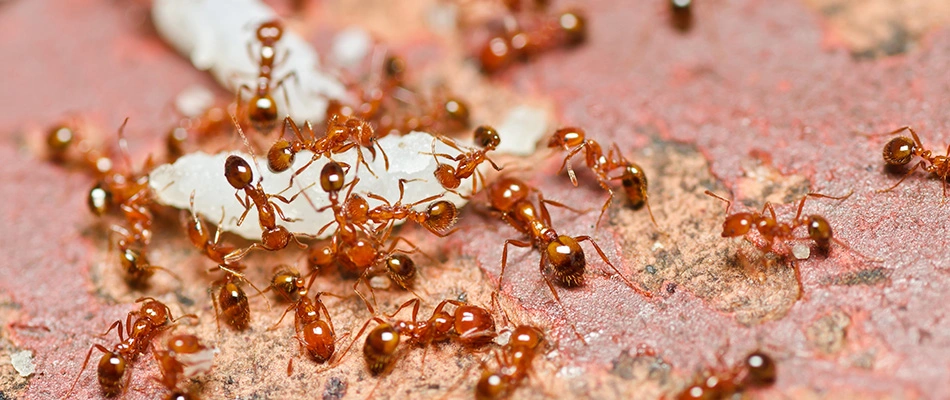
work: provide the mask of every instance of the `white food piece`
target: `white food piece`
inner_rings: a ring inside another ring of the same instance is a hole
[[[199,85],[194,85],[187,88],[177,95],[175,99],[175,107],[177,111],[187,118],[194,118],[199,116],[213,105],[215,99],[213,93],[208,89]]]
[[[10,354],[12,364],[14,368],[21,377],[26,377],[31,375],[35,372],[35,367],[33,364],[33,354],[29,349]]]
[[[356,68],[368,55],[372,46],[372,39],[367,31],[356,27],[350,27],[340,32],[335,36],[332,49],[333,59],[337,65],[346,68]]]
[[[528,156],[534,153],[539,140],[550,131],[549,123],[551,119],[544,110],[524,105],[520,105],[511,110],[501,124],[495,127],[501,138],[500,146],[495,150],[500,152],[524,156]]]
[[[792,246],[792,252],[793,256],[797,259],[802,260],[809,258],[810,254],[810,249],[807,245],[799,243]]]
[[[208,70],[221,85],[236,93],[242,84],[254,88],[257,77],[260,45],[256,38],[256,29],[260,24],[277,18],[276,12],[258,0],[154,0],[152,8],[153,22],[160,36],[178,51],[185,56],[200,70]],[[322,69],[316,51],[298,35],[285,26],[282,38],[277,42],[277,64],[272,75],[274,85],[292,71],[296,71],[296,79],[287,79],[280,89],[271,90],[281,115],[289,114],[295,120],[301,123],[305,120],[320,121],[324,119],[328,99],[346,99],[346,91],[344,85],[332,75]],[[244,90],[245,102],[252,94]],[[285,101],[285,89],[290,102],[289,108]]]
[[[293,180],[294,187],[287,190],[293,172],[301,168],[312,159],[312,153],[305,151],[297,154],[293,167],[287,171],[277,174],[269,172],[264,157],[257,164],[246,154],[236,152],[211,155],[199,152],[183,156],[174,163],[159,166],[149,175],[150,185],[159,203],[188,210],[190,196],[194,191],[196,211],[207,220],[216,223],[223,218],[222,229],[252,240],[260,240],[261,232],[256,208],[252,207],[241,225],[236,224],[244,209],[235,197],[235,191],[224,177],[224,164],[230,154],[241,155],[253,169],[255,185],[263,172],[262,186],[267,194],[281,194],[288,199],[305,188],[307,196],[301,195],[288,205],[274,198],[275,203],[292,222],[278,220],[278,223],[292,232],[314,235],[333,218],[332,210],[317,213],[319,208],[329,205],[328,195],[319,187],[319,174],[328,160],[325,156],[318,159]],[[442,194],[445,190],[433,175],[438,163],[431,154],[433,142],[436,152],[454,156],[460,153],[424,132],[413,132],[404,136],[390,135],[378,140],[379,144],[389,157],[390,166],[387,171],[382,155],[378,149],[375,161],[368,150],[360,148],[376,177],[362,163],[358,169],[359,182],[352,192],[364,195],[373,193],[395,203],[399,196],[398,180],[403,179],[418,179],[406,184],[403,204],[408,204],[430,196]],[[347,184],[352,181],[357,158],[357,147],[346,152],[334,154],[332,159],[351,166],[346,179]],[[460,207],[465,204],[465,200],[453,193],[446,193],[443,198]],[[472,192],[469,178],[462,180],[458,192],[466,195]],[[371,208],[380,205],[381,201],[367,198]],[[320,237],[327,237],[335,231],[331,226]],[[429,203],[416,205],[415,210],[424,211]],[[440,157],[439,163],[458,164]],[[239,195],[244,198],[243,190]]]

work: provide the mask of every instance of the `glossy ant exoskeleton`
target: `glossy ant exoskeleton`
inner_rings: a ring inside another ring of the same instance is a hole
[[[694,18],[693,15],[693,0],[669,0],[671,21],[673,27],[682,32],[686,32],[692,27]]]
[[[919,168],[940,178],[943,183],[943,198],[947,198],[947,182],[950,178],[950,145],[945,156],[936,155],[924,146],[913,128],[905,126],[887,134],[891,135],[907,130],[911,133],[913,139],[902,136],[891,139],[884,147],[882,156],[886,164],[890,166],[903,166],[909,164],[915,155],[922,159],[912,168],[894,185],[881,191],[886,192],[892,190],[902,183],[909,175]]]
[[[746,357],[741,367],[732,370],[709,375],[699,382],[688,387],[675,398],[679,400],[708,399],[724,399],[731,398],[736,394],[751,389],[764,388],[773,385],[777,378],[777,373],[775,363],[771,357],[761,352],[753,352]]]
[[[545,270],[550,269],[555,281],[560,285],[566,287],[576,287],[583,284],[586,265],[586,257],[578,242],[589,241],[601,258],[621,279],[629,287],[644,297],[652,297],[652,294],[637,287],[625,277],[621,273],[607,258],[602,250],[590,236],[568,236],[558,234],[552,226],[546,204],[569,208],[563,204],[544,199],[543,195],[536,189],[517,179],[508,177],[494,182],[489,188],[489,198],[491,209],[501,214],[501,217],[513,227],[529,237],[530,241],[525,241],[510,239],[506,240],[503,249],[501,268],[498,281],[499,291],[502,286],[504,273],[507,265],[508,245],[527,248],[534,247],[541,253],[539,271],[558,304],[565,308]],[[535,192],[539,201],[539,207],[535,206],[528,198],[530,192]],[[580,339],[585,340],[578,332]]]
[[[500,137],[497,131],[489,126],[480,126],[474,130],[474,140],[481,148],[467,151],[458,146],[454,141],[440,136],[434,138],[432,144],[432,153],[436,160],[437,166],[434,175],[441,185],[446,189],[454,192],[461,185],[461,180],[472,177],[473,184],[472,195],[478,190],[478,180],[481,179],[483,186],[485,185],[485,179],[477,168],[481,164],[486,161],[497,171],[503,170],[487,156],[487,152],[495,150],[500,143]],[[435,143],[436,139],[461,153],[455,156],[435,152]],[[458,162],[456,166],[439,162],[439,157]]]
[[[371,373],[377,375],[386,370],[396,357],[396,352],[402,337],[407,337],[409,342],[426,347],[431,343],[452,339],[469,348],[478,347],[489,343],[496,335],[494,319],[488,310],[462,302],[451,300],[444,300],[439,303],[428,320],[418,321],[420,299],[411,299],[400,306],[394,313],[387,315],[389,321],[375,316],[366,322],[354,338],[354,342],[361,336],[371,322],[375,321],[378,325],[367,334],[363,349],[364,358]],[[395,315],[411,305],[413,307],[410,321],[394,320]],[[454,313],[445,312],[444,307],[449,304],[456,306]],[[372,315],[376,315],[374,308],[367,301],[366,305]],[[347,353],[352,342],[343,353]]]
[[[389,165],[388,156],[379,144],[373,129],[366,121],[358,118],[332,114],[327,121],[326,135],[317,138],[309,121],[303,126],[310,134],[310,138],[305,138],[300,129],[291,118],[285,118],[284,128],[290,127],[297,140],[289,141],[283,138],[283,134],[270,148],[267,155],[268,167],[272,172],[284,172],[294,164],[296,153],[306,149],[315,154],[308,163],[294,172],[290,183],[292,187],[293,178],[309,167],[312,163],[321,157],[341,153],[354,148],[357,150],[357,166],[362,163],[372,174],[376,175],[363,156],[362,151],[363,146],[369,149],[375,158],[375,151],[374,146],[379,149],[384,158],[384,163],[387,170]]]
[[[271,93],[282,86],[287,79],[292,78],[297,79],[296,71],[292,71],[275,82],[273,78],[277,55],[276,45],[283,35],[283,26],[278,20],[263,22],[256,31],[256,37],[260,44],[257,60],[259,65],[259,72],[255,89],[243,83],[239,88],[237,96],[238,100],[238,112],[244,112],[251,124],[259,133],[268,134],[274,129],[279,121],[277,105]],[[253,94],[249,102],[247,111],[241,107],[244,90]],[[250,42],[248,42],[248,52],[251,59],[255,59]],[[289,107],[290,103],[286,88],[284,87],[285,101]],[[289,52],[284,52],[284,59],[286,59]]]
[[[124,328],[121,320],[117,320],[100,336],[104,336],[116,328],[120,341],[110,350],[99,344],[93,345],[87,353],[77,376],[64,398],[69,397],[87,365],[93,350],[100,350],[103,354],[98,364],[97,370],[98,382],[103,393],[108,396],[116,395],[122,392],[131,378],[131,374],[125,374],[129,363],[135,361],[138,355],[146,352],[152,346],[152,341],[157,335],[173,326],[178,321],[184,318],[191,318],[198,319],[196,315],[190,314],[174,319],[168,306],[152,298],[145,297],[136,299],[136,303],[142,303],[140,309],[128,313]]]
[[[215,311],[217,329],[220,330],[220,319],[224,319],[226,324],[239,331],[247,329],[250,323],[250,308],[247,295],[237,282],[245,281],[260,294],[264,294],[238,270],[244,266],[226,265],[221,264],[210,271],[218,270],[223,271],[225,275],[213,283],[210,289],[213,304]],[[271,303],[265,299],[269,309]],[[213,293],[218,290],[217,296]]]
[[[295,337],[310,356],[314,360],[318,363],[328,362],[333,356],[337,339],[333,324],[327,308],[320,298],[323,295],[332,295],[324,292],[316,293],[312,302],[307,296],[307,289],[299,288],[297,295],[297,300],[287,308],[278,321],[269,329],[276,329],[289,311],[295,310],[294,328],[296,333]],[[321,318],[321,311],[324,317]]]
[[[164,385],[169,391],[166,399],[190,399],[198,398],[185,388],[188,381],[210,371],[213,365],[214,349],[203,345],[196,336],[189,334],[179,334],[167,339],[165,349],[153,351],[153,355],[159,367],[161,378],[157,380]]]
[[[400,196],[395,203],[391,203],[384,197],[371,193],[366,196],[384,203],[366,211],[366,219],[377,224],[376,234],[380,233],[396,221],[408,219],[414,221],[435,235],[445,237],[454,232],[451,228],[457,222],[459,211],[453,203],[445,200],[433,201],[443,196],[442,194],[434,195],[409,204],[402,204],[406,183],[412,181],[401,178],[398,182]],[[431,202],[425,211],[415,211],[415,206]],[[350,209],[357,207],[353,205]],[[360,204],[357,199],[356,204]]]
[[[587,38],[587,25],[583,13],[576,10],[568,10],[555,15],[546,15],[537,11],[530,13],[520,12],[520,8],[508,7],[515,15],[508,16],[501,32],[493,34],[482,46],[478,54],[478,58],[483,72],[490,74],[497,72],[511,65],[517,61],[528,60],[553,49],[561,47],[572,47],[582,44]]]
[[[475,386],[475,398],[481,400],[506,398],[519,386],[531,370],[532,363],[537,353],[544,341],[544,335],[540,329],[526,325],[520,325],[513,330],[508,343],[501,351],[495,353],[495,358],[498,365],[494,370],[485,370]]]
[[[580,128],[570,127],[557,130],[548,141],[548,148],[561,148],[568,152],[560,169],[567,169],[570,180],[574,186],[578,185],[576,175],[570,162],[573,157],[580,152],[584,151],[586,165],[595,175],[598,184],[608,192],[608,197],[598,218],[596,226],[598,226],[605,213],[612,201],[613,191],[607,183],[614,180],[620,180],[633,209],[640,209],[645,205],[655,226],[658,226],[654,217],[648,201],[647,192],[648,185],[646,176],[640,166],[625,159],[617,146],[613,144],[605,155],[599,143],[591,139],[586,139],[585,131]],[[609,172],[619,168],[624,169],[620,175],[611,177]]]

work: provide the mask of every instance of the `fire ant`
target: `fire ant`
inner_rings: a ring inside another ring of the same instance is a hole
[[[159,367],[161,378],[157,380],[170,391],[166,399],[193,399],[197,397],[182,387],[187,381],[210,371],[213,365],[214,349],[203,345],[196,336],[189,334],[178,334],[166,340],[166,350],[154,350],[153,355]]]
[[[213,283],[210,289],[213,305],[215,310],[217,329],[221,330],[219,320],[223,317],[227,325],[238,331],[243,331],[249,327],[250,319],[250,309],[247,296],[243,289],[235,281],[245,281],[260,294],[264,294],[253,283],[246,279],[238,269],[243,269],[243,266],[227,266],[223,264],[211,269],[223,271],[226,275]],[[213,295],[214,290],[218,290],[217,296]],[[269,309],[271,304],[266,299]]]
[[[238,191],[244,191],[245,195],[243,200],[236,191],[235,196],[245,209],[238,221],[238,226],[242,223],[252,207],[256,207],[262,232],[261,242],[253,244],[246,248],[235,250],[225,256],[225,261],[229,263],[239,260],[252,250],[257,249],[276,251],[285,248],[293,239],[302,249],[307,246],[298,240],[296,236],[308,236],[300,233],[292,233],[282,226],[277,224],[277,217],[285,221],[293,221],[284,216],[283,212],[271,199],[277,199],[287,204],[292,203],[299,193],[288,199],[280,195],[266,193],[261,184],[262,177],[258,179],[256,185],[252,185],[253,173],[247,161],[236,155],[232,155],[227,158],[225,165],[225,175],[230,185]]]
[[[519,18],[512,16],[504,25],[502,32],[492,35],[481,48],[478,57],[483,72],[487,74],[493,74],[511,65],[516,61],[529,59],[549,50],[559,47],[572,47],[582,44],[587,38],[587,28],[586,19],[582,13],[576,10],[568,10],[556,15],[549,15],[533,16],[530,21],[523,16]]]
[[[211,260],[218,264],[226,264],[226,256],[235,251],[234,247],[230,245],[220,243],[220,234],[224,216],[224,212],[222,209],[222,217],[218,224],[218,228],[212,238],[199,217],[195,209],[195,192],[193,191],[190,197],[190,219],[183,215],[181,224],[185,225],[189,239],[195,247]]]
[[[361,148],[366,146],[375,157],[375,150],[373,146],[379,149],[384,158],[385,167],[388,171],[389,163],[388,156],[378,142],[372,127],[364,119],[333,114],[328,118],[325,136],[317,138],[310,123],[306,123],[304,127],[310,134],[310,138],[306,140],[295,122],[290,117],[285,118],[284,130],[289,126],[297,139],[293,141],[289,141],[283,138],[283,133],[268,151],[267,157],[269,169],[273,172],[284,172],[293,165],[296,153],[304,150],[308,150],[314,153],[310,161],[295,172],[291,178],[291,186],[293,178],[298,175],[318,159],[323,156],[328,156],[334,153],[341,153],[353,148],[357,148],[357,166],[362,163],[375,176],[371,168],[363,156]]]
[[[364,343],[363,354],[368,367],[373,375],[379,375],[392,363],[396,356],[396,351],[402,336],[407,336],[409,342],[422,346],[427,346],[431,343],[453,339],[466,347],[473,348],[488,344],[496,336],[494,319],[488,310],[462,302],[448,299],[439,303],[428,320],[418,321],[420,299],[411,299],[403,304],[393,313],[386,316],[390,321],[377,317],[373,317],[365,323],[355,338],[359,338],[371,322],[375,321],[378,325],[368,333]],[[393,320],[394,316],[411,305],[412,307],[411,320]],[[456,306],[454,313],[443,311],[447,303]],[[374,308],[368,303],[365,303],[371,314],[376,315]],[[350,350],[348,346],[343,354]]]
[[[69,397],[87,365],[93,350],[100,350],[103,354],[98,364],[97,371],[98,380],[103,393],[108,396],[113,396],[122,392],[131,378],[131,374],[125,375],[128,364],[136,359],[138,355],[146,352],[152,344],[152,340],[159,334],[171,327],[183,318],[191,318],[198,319],[196,315],[190,314],[174,319],[168,306],[153,298],[145,297],[136,299],[136,303],[142,303],[140,309],[129,312],[126,319],[124,334],[122,320],[117,320],[100,336],[104,336],[116,328],[120,341],[110,350],[99,344],[95,344],[88,350],[79,373],[64,398]]]
[[[449,230],[457,221],[459,212],[454,204],[444,199],[430,203],[424,212],[416,211],[414,207],[441,198],[443,194],[434,195],[409,204],[402,204],[405,183],[416,180],[399,179],[398,183],[400,196],[395,203],[391,203],[384,197],[371,193],[366,196],[382,202],[383,204],[366,211],[366,219],[380,225],[376,231],[377,235],[390,223],[406,219],[414,221],[432,233],[440,237],[445,237],[454,232],[454,230]],[[358,209],[360,200],[355,200],[355,205],[348,209]]]
[[[307,296],[307,290],[300,287],[297,293],[298,299],[285,310],[281,317],[269,330],[276,329],[288,312],[295,309],[295,318],[294,327],[296,333],[295,337],[313,360],[319,363],[326,363],[333,357],[336,341],[336,333],[327,308],[321,299],[321,295],[333,295],[329,293],[321,292],[316,293],[312,302]],[[289,363],[287,371],[291,369]],[[321,318],[321,313],[326,318]]]
[[[509,343],[505,345],[500,353],[494,352],[497,365],[495,370],[485,370],[475,387],[475,397],[480,400],[489,399],[498,399],[507,397],[515,390],[530,372],[532,363],[539,349],[544,341],[544,335],[540,329],[526,325],[520,325],[512,331]]]
[[[575,127],[569,127],[557,130],[548,141],[548,148],[563,148],[568,153],[563,162],[560,170],[567,169],[570,180],[575,187],[578,185],[576,175],[570,162],[577,153],[584,151],[586,164],[594,174],[599,185],[608,192],[608,197],[602,208],[602,211],[597,221],[598,226],[605,213],[612,201],[613,191],[607,183],[613,180],[621,180],[623,188],[634,209],[639,209],[646,205],[654,226],[658,226],[648,202],[647,193],[647,177],[640,166],[625,159],[616,144],[612,145],[605,156],[599,143],[591,139],[585,139],[586,134],[583,129]],[[618,168],[623,168],[621,175],[613,177],[608,176],[609,172]]]
[[[691,28],[693,23],[692,0],[670,0],[670,4],[671,22],[674,28],[682,32],[686,32]]]
[[[502,286],[509,245],[526,248],[535,247],[541,253],[539,271],[558,304],[564,307],[554,286],[545,272],[547,268],[551,269],[555,281],[563,287],[576,287],[582,285],[586,266],[586,258],[578,242],[589,241],[605,263],[623,280],[626,285],[644,297],[653,297],[650,293],[637,287],[625,277],[619,271],[607,258],[605,254],[590,236],[572,236],[559,235],[552,226],[546,204],[569,208],[563,204],[545,199],[538,190],[517,179],[511,177],[495,181],[489,189],[490,207],[500,214],[502,218],[517,230],[529,237],[531,241],[507,239],[503,248],[501,270],[498,284],[499,292]],[[528,198],[529,192],[536,192],[540,206],[535,206]],[[583,341],[582,336],[574,330]]]
[[[725,373],[711,375],[701,381],[690,386],[680,393],[676,398],[680,400],[701,399],[721,399],[730,398],[737,394],[750,389],[764,388],[773,385],[777,378],[776,364],[771,357],[759,351],[749,354],[739,368]]]
[[[914,129],[908,126],[904,126],[887,134],[893,135],[906,130],[910,132],[913,139],[903,136],[899,136],[892,139],[883,147],[883,159],[888,166],[906,166],[916,156],[922,159],[901,178],[897,183],[881,192],[891,191],[899,185],[912,173],[919,168],[940,178],[943,183],[943,197],[947,198],[947,181],[950,177],[950,145],[945,156],[934,155],[932,151],[924,147]]]
[[[120,235],[117,244],[120,254],[120,264],[123,271],[126,282],[133,288],[141,288],[147,286],[149,279],[153,276],[155,271],[160,270],[166,272],[177,280],[181,280],[178,275],[164,267],[152,265],[144,252],[141,244],[133,239],[125,229],[118,226],[112,226],[113,233]]]
[[[481,164],[486,161],[497,171],[503,170],[487,156],[487,152],[496,149],[500,143],[500,137],[497,131],[489,126],[480,126],[474,130],[474,139],[481,149],[465,151],[453,141],[437,135],[432,143],[432,154],[438,165],[434,172],[434,176],[444,188],[454,192],[460,185],[462,180],[473,176],[473,195],[477,190],[477,184],[480,177],[484,186],[485,179],[477,168]],[[435,153],[435,139],[442,142],[461,153],[455,156],[442,153]],[[458,162],[457,166],[439,163],[439,157]]]
[[[831,226],[825,218],[819,215],[811,215],[802,220],[801,216],[805,202],[808,197],[825,198],[836,200],[844,200],[850,197],[853,192],[843,196],[837,197],[816,193],[807,193],[800,201],[795,217],[789,222],[778,222],[774,209],[770,202],[766,202],[761,212],[742,212],[728,215],[723,223],[723,230],[720,236],[728,238],[746,236],[754,228],[765,241],[764,246],[758,246],[767,251],[774,251],[773,247],[776,239],[782,241],[797,240],[793,233],[796,228],[806,225],[809,238],[814,241],[819,250],[828,253],[832,241],[852,251],[849,246],[839,240],[834,238]],[[730,210],[732,202],[707,190],[704,193],[727,203],[726,214]],[[767,209],[770,215],[764,215]]]
[[[254,89],[245,84],[241,85],[238,90],[238,111],[242,110],[241,103],[245,89],[253,94],[250,100],[246,114],[253,127],[260,133],[268,134],[275,128],[278,122],[278,112],[276,103],[271,93],[278,88],[283,87],[285,100],[289,107],[290,102],[284,82],[290,78],[297,79],[296,71],[292,71],[275,82],[272,75],[277,64],[276,60],[277,54],[276,45],[283,35],[283,27],[279,21],[274,20],[261,23],[256,32],[256,38],[261,44],[258,54],[259,73],[256,86]],[[251,59],[255,59],[250,42],[248,42],[248,52]],[[284,52],[284,60],[288,57],[289,52]]]

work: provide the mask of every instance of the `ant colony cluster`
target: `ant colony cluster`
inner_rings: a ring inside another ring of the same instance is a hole
[[[516,152],[531,153],[539,138],[525,131],[541,130],[569,181],[606,192],[594,227],[604,224],[616,190],[621,189],[628,205],[662,233],[649,201],[647,173],[616,144],[597,142],[581,127],[539,130],[536,117],[522,115],[523,123],[506,124],[507,136],[491,125],[472,124],[470,104],[444,87],[428,91],[415,85],[406,61],[393,54],[373,58],[368,79],[347,81],[318,62],[317,53],[266,6],[255,0],[154,0],[152,16],[159,33],[199,68],[207,70],[235,95],[234,101],[208,102],[183,116],[165,137],[166,156],[132,162],[123,133],[128,119],[118,130],[117,146],[94,145],[91,127],[76,118],[48,130],[46,152],[52,162],[87,173],[93,180],[86,204],[95,216],[116,220],[109,233],[110,247],[131,290],[146,291],[155,272],[180,280],[177,268],[149,259],[156,211],[163,206],[179,208],[181,229],[207,264],[207,294],[219,336],[230,330],[251,333],[253,299],[261,296],[269,309],[274,298],[286,307],[269,329],[278,330],[287,314],[293,313],[293,335],[302,357],[329,370],[344,364],[353,346],[362,344],[363,366],[374,378],[388,374],[412,348],[423,348],[422,359],[435,343],[453,343],[483,368],[468,381],[477,399],[507,398],[533,376],[533,364],[553,344],[544,327],[511,322],[498,297],[514,284],[504,274],[512,268],[537,267],[536,284],[543,284],[564,315],[570,315],[561,297],[583,294],[564,290],[585,286],[595,275],[623,282],[625,293],[650,302],[658,296],[627,275],[627,269],[607,254],[588,232],[568,232],[549,212],[556,207],[579,215],[588,213],[555,200],[493,159],[511,137]],[[160,374],[151,381],[162,384],[168,398],[198,398],[203,375],[213,374],[215,347],[192,333],[176,331],[199,320],[198,313],[173,318],[171,308],[151,297],[141,297],[124,321],[116,320],[101,337],[115,330],[119,339],[112,345],[92,344],[65,397],[74,393],[94,352],[102,353],[95,367],[100,391],[109,397],[129,390],[133,367],[151,352]],[[551,11],[546,0],[457,1],[459,16],[471,7],[489,7],[491,18],[460,20],[458,29],[464,36],[490,32],[472,56],[487,78],[554,50],[584,45],[588,20],[580,9]],[[473,218],[459,208],[475,202],[483,220],[498,227],[509,225],[517,236],[499,238],[500,266],[490,308],[453,298],[430,299],[421,271],[438,263],[402,234],[400,224],[411,220],[432,243],[459,232],[458,218]],[[770,202],[760,210],[731,212],[734,201],[706,190],[706,194],[727,204],[721,237],[749,239],[764,253],[801,260],[836,246],[861,255],[833,234],[831,221],[820,215],[802,215],[808,197],[843,202],[851,197],[809,193],[800,199],[794,218],[782,220]],[[727,398],[744,391],[771,386],[777,380],[776,365],[770,356],[754,350],[740,367],[709,373],[681,391],[677,398]],[[888,192],[920,168],[946,181],[950,175],[949,159],[925,148],[913,128],[904,127],[914,138],[896,137],[884,146],[883,157],[887,165],[903,166],[920,159]],[[308,272],[281,264],[266,285],[253,283],[257,269],[247,255],[259,252],[282,252],[306,262]],[[393,289],[414,297],[387,314],[378,301],[374,280],[388,278]],[[337,301],[361,300],[366,310],[351,327],[333,323]],[[685,34],[694,22],[690,1],[671,1],[672,26]],[[318,275],[331,275],[338,271],[348,293],[311,292]],[[588,273],[589,254],[604,265],[601,273]],[[528,249],[533,257],[509,256],[510,247]],[[582,343],[588,342],[572,321],[567,321]],[[579,158],[587,168],[579,176],[574,164]],[[234,245],[227,232],[247,239]]]

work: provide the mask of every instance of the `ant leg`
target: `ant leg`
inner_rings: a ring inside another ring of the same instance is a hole
[[[569,161],[579,152],[584,149],[588,149],[588,153],[589,151],[588,142],[585,141],[584,143],[576,147],[569,152],[562,163],[562,165],[558,171],[564,170],[566,166],[568,173],[569,177],[573,185],[577,187],[578,185],[575,172],[572,165]]]
[[[460,152],[465,153],[466,151],[460,147],[457,142],[444,136],[440,135],[434,135],[434,139],[438,140],[450,147]],[[433,144],[433,154],[435,150],[434,147],[434,141]],[[458,161],[457,159],[454,161]]]
[[[413,250],[407,252],[401,250],[399,251],[407,254],[412,253],[419,253],[434,263],[438,263],[435,259],[420,249],[413,243],[404,237],[398,236],[392,242],[388,251],[386,251],[390,253],[394,251],[397,244],[401,241],[408,245]]]
[[[235,192],[235,197],[239,202],[245,209],[244,211],[237,221],[237,225],[240,226],[248,214],[253,204],[246,193],[244,200],[239,196],[237,192]]]
[[[267,249],[258,243],[252,243],[249,247],[235,250],[228,254],[224,256],[225,264],[229,265],[234,263],[242,259],[251,251],[255,249],[260,249],[265,250]]]
[[[297,307],[300,303],[299,299],[298,301],[290,305],[285,311],[276,323],[267,329],[269,331],[276,329],[280,324],[288,312],[289,312]],[[296,325],[295,328],[296,330]]]
[[[833,196],[812,192],[807,193],[802,199],[799,204],[796,215],[793,221],[799,221],[803,208],[805,201],[808,197],[823,198],[831,199],[836,200],[844,200],[848,198],[853,194],[853,190],[846,195],[842,196]],[[767,202],[766,205],[770,210],[772,214],[773,219],[775,219],[775,213],[770,203]]]
[[[208,289],[210,297],[211,297],[213,305],[215,312],[215,320],[216,324],[217,332],[220,333],[220,315],[217,297],[215,293],[216,289],[224,285],[216,285],[218,286],[213,286]]]
[[[124,342],[123,333],[123,326],[121,320],[117,320],[112,324],[110,326],[106,331],[96,336],[105,337],[110,332],[118,326],[118,332],[117,330],[119,336],[120,342]],[[126,326],[131,325],[127,322],[131,321],[132,312],[127,317],[127,321]]]
[[[925,161],[921,161],[908,171],[897,183],[890,187],[886,189],[876,191],[877,193],[881,193],[888,192],[894,189],[898,186],[912,173],[919,168],[926,170],[926,166]]]
[[[279,206],[273,202],[270,203],[281,220],[287,222],[296,222],[300,220],[299,218],[287,218],[284,214]],[[278,195],[271,195],[270,197],[278,199],[289,204],[291,202],[298,196],[295,195],[289,200]]]
[[[292,77],[295,82],[299,87],[299,80],[295,69],[289,73],[280,78],[273,86],[274,91],[278,88],[282,89],[286,104],[287,108],[287,113],[288,115],[292,114],[291,109],[289,95],[287,88],[284,84],[284,82]],[[285,53],[285,57],[288,55],[289,51],[288,49]]]
[[[147,266],[143,269],[150,271],[160,270],[170,275],[171,276],[180,283],[183,282],[182,278],[177,274],[170,270],[164,267],[152,265]]]
[[[732,201],[726,199],[708,190],[706,190],[703,192],[707,195],[720,200],[726,203],[727,205],[725,212],[727,215],[732,205]]]
[[[385,168],[388,171],[390,165],[388,155],[379,143],[378,139],[374,138],[370,140],[373,142],[371,148],[374,146],[379,149],[380,153],[383,155]]]
[[[502,281],[507,262],[507,253],[509,244],[518,247],[526,248],[530,248],[532,244],[528,242],[518,241],[519,240],[507,239],[503,247],[502,263],[501,270],[499,274],[498,285],[498,291],[501,291],[502,287]]]
[[[546,257],[544,253],[542,253],[541,260],[539,266],[539,271],[544,281],[549,288],[554,298],[558,304],[567,321],[567,309],[561,300],[553,284],[544,272],[545,263]],[[575,324],[570,320],[569,323],[576,336],[581,340],[584,345],[588,345],[588,343],[584,337],[580,333],[577,329]]]
[[[91,356],[92,350],[96,349],[104,353],[109,353],[108,349],[99,344],[95,344],[91,346],[85,357],[80,370],[75,380],[66,393],[62,398],[69,398],[69,397],[82,374],[82,373],[86,367]]]
[[[637,287],[622,274],[608,259],[603,251],[593,239],[586,235],[574,237],[577,242],[588,241],[595,249],[602,259],[625,283],[629,287],[639,294],[648,298],[653,298],[652,294]]]
[[[421,301],[417,298],[413,298],[405,302],[399,307],[391,314],[383,314],[389,318],[393,318],[402,310],[406,308],[411,304],[413,308],[411,315],[412,317],[411,321],[414,323],[417,321],[417,317],[420,306]]]

